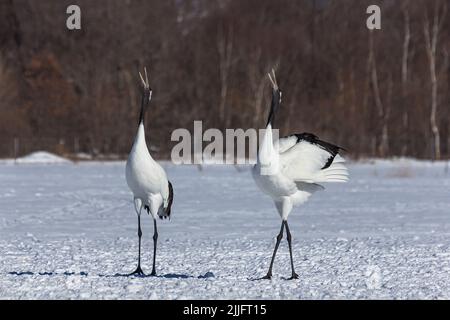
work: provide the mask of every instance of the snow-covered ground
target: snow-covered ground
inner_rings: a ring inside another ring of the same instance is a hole
[[[239,172],[232,167],[208,166],[199,171],[197,167],[165,165],[175,190],[175,198],[172,221],[159,221],[159,243],[157,259],[158,277],[141,278],[121,276],[135,269],[137,252],[136,216],[124,177],[124,163],[37,164],[15,165],[4,162],[0,167],[0,299],[32,299],[36,298],[167,299],[269,298],[282,299],[359,299],[450,298],[450,173],[445,173],[445,165],[403,160],[395,162],[379,161],[350,165],[351,182],[347,184],[329,185],[326,191],[318,193],[304,206],[295,210],[289,218],[294,240],[294,259],[299,281],[287,281],[282,278],[290,276],[288,248],[284,237],[275,264],[273,281],[251,281],[266,274],[280,222],[272,202],[256,189],[248,170]],[[151,217],[143,216],[143,270],[151,272],[152,237],[153,231]]]
[[[38,151],[17,159],[16,162],[18,164],[53,164],[70,163],[70,161],[66,159],[56,155],[43,151]]]

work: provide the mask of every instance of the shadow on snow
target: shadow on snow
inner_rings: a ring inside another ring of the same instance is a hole
[[[117,273],[113,275],[98,274],[97,276],[102,277],[119,277],[142,278],[150,278],[155,277],[155,278],[178,279],[198,278],[199,279],[214,278],[214,274],[211,272],[207,272],[206,274],[196,277],[191,275],[183,274],[178,274],[172,273],[161,275],[151,276],[153,275],[143,275],[123,274]],[[88,276],[88,272],[65,272],[61,273],[53,272],[43,272],[19,271],[14,271],[12,272],[8,272],[9,275],[22,276],[31,276],[35,275],[46,276],[62,276],[60,275],[69,276]]]

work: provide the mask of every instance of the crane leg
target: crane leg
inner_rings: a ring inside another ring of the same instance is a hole
[[[292,239],[288,224],[286,219],[286,221],[284,221],[284,223],[286,227],[286,231],[288,244],[289,248],[291,265],[292,275],[288,280],[291,280],[298,279],[298,275],[295,273],[294,268],[293,258],[292,249]]]
[[[145,275],[141,268],[141,241],[142,233],[140,219],[140,214],[138,214],[138,239],[139,243],[138,250],[138,265],[135,271],[130,274],[130,275],[145,276]]]
[[[153,264],[151,276],[156,276],[156,258],[157,240],[158,239],[157,224],[156,219],[154,219],[154,232],[153,239],[154,245],[153,260]]]
[[[267,275],[264,277],[260,279],[271,279],[272,277],[272,271],[273,265],[277,251],[283,236],[284,224],[284,222],[282,222],[280,231],[278,235],[277,236],[277,240],[274,251],[272,257],[269,269]]]

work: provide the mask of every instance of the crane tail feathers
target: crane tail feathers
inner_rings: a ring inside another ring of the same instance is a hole
[[[318,178],[317,182],[347,182],[349,179],[349,175],[347,167],[342,163],[346,161],[341,157],[337,158],[336,156],[335,162],[334,160],[332,164],[329,168],[320,171],[317,178]]]

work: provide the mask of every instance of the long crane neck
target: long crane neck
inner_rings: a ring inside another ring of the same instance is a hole
[[[149,104],[151,97],[151,91],[147,89],[145,89],[142,95],[141,106],[139,120],[139,125],[144,124],[145,114]]]
[[[267,120],[266,129],[260,145],[258,156],[258,163],[265,165],[270,164],[274,164],[274,159],[276,158],[277,154],[273,144],[273,132],[272,132],[275,116],[280,104],[281,98],[281,92],[278,88],[274,88],[272,92],[272,97],[269,115]]]
[[[153,159],[149,151],[145,135],[145,131],[144,124],[140,123],[137,130],[134,140],[131,153],[132,154],[146,155],[147,156],[152,160]]]
[[[142,95],[141,106],[138,128],[132,148],[135,153],[146,153],[151,156],[148,150],[145,135],[144,122],[146,110],[148,106],[151,99],[151,90],[145,89]]]
[[[272,129],[274,127],[274,123],[275,115],[280,105],[281,99],[281,91],[278,89],[273,89],[272,93],[272,97],[270,110],[266,126],[267,128],[270,124]]]

